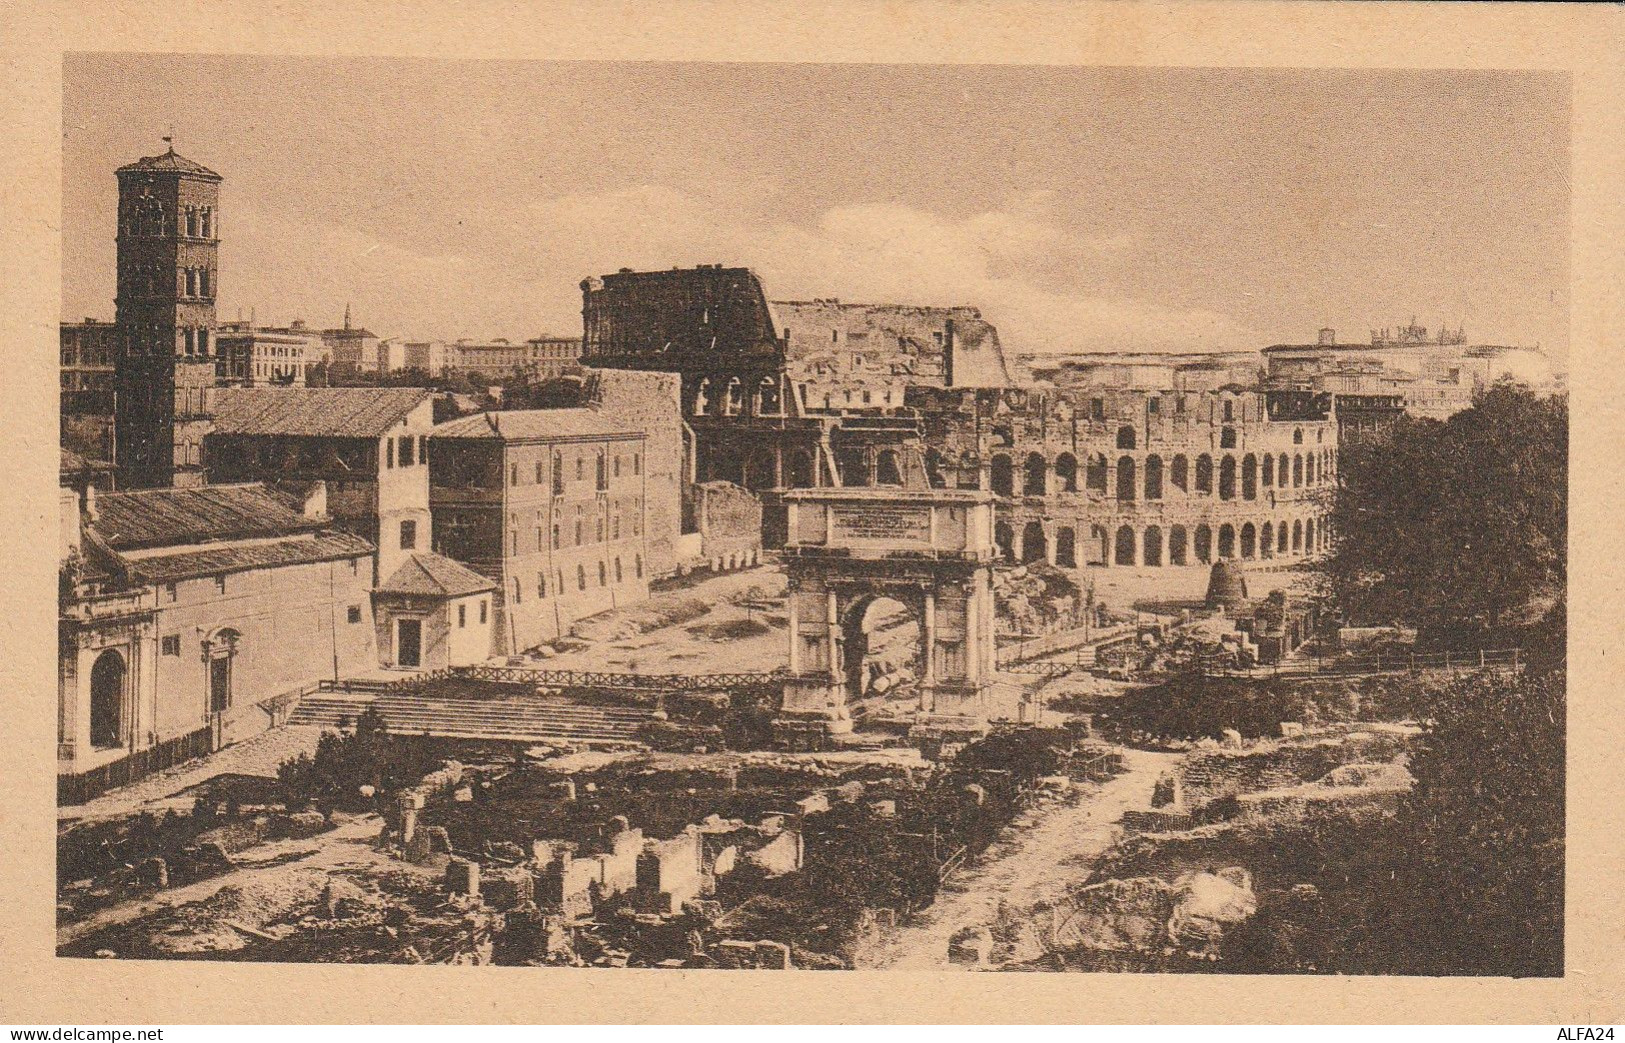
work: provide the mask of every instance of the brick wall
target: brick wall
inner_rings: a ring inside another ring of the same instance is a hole
[[[604,415],[618,418],[628,429],[645,433],[645,550],[652,577],[671,575],[678,563],[677,543],[681,530],[682,491],[687,480],[685,461],[683,424],[680,407],[681,379],[679,374],[607,369],[590,371],[594,403]]]

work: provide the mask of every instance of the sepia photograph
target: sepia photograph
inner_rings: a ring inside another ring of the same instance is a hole
[[[68,52],[61,66],[60,438],[54,951],[59,959],[584,968],[1561,978],[1565,971],[1572,76],[1562,70],[590,61],[176,53]]]

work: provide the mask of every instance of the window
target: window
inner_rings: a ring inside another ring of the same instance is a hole
[[[165,589],[167,602],[173,603],[178,599],[178,583],[167,583]]]
[[[599,491],[607,490],[608,486],[608,475],[606,454],[601,452],[597,455],[596,462],[596,486]]]
[[[613,463],[613,477],[617,478],[621,477],[622,459],[620,454],[616,454]]]
[[[400,549],[405,550],[415,550],[416,538],[416,520],[405,520],[400,523]]]
[[[577,569],[578,577],[578,589],[582,591],[586,591],[586,573],[584,565],[578,565]]]
[[[600,515],[596,520],[596,542],[603,542],[605,538],[605,519]]]
[[[457,616],[459,629],[466,627],[466,622],[467,608],[466,604],[459,604]]]
[[[546,581],[544,572],[538,570],[537,577],[537,594],[538,598],[546,598]]]
[[[399,462],[402,467],[412,466],[414,462],[414,438],[410,436],[404,436],[400,438]]]
[[[598,562],[598,569],[599,583],[600,587],[607,585],[607,570],[605,561]]]
[[[552,527],[552,548],[556,550],[560,548],[561,544],[561,526],[556,522]]]
[[[633,475],[641,475],[641,454],[633,453]]]
[[[1147,402],[1147,409],[1149,414],[1158,414],[1160,409],[1160,400],[1156,398],[1150,398]]]
[[[635,557],[635,576],[640,579],[643,577],[643,564],[641,554],[640,554]]]
[[[578,454],[575,459],[575,476],[576,480],[580,480],[584,478],[584,457]]]
[[[564,472],[562,454],[555,452],[553,456],[553,471],[552,482],[554,495],[562,495],[564,488]]]
[[[516,577],[513,584],[514,600],[515,604],[522,604],[522,588],[519,579]]]
[[[574,538],[574,546],[581,546],[583,542],[583,524],[582,520],[579,516],[575,519]]]
[[[623,573],[621,560],[618,556],[614,561],[615,569],[615,580],[618,584],[623,582]]]
[[[163,655],[170,656],[179,656],[180,652],[180,635],[168,635],[161,638],[161,650]]]
[[[395,465],[395,444],[394,439],[386,439],[386,468],[393,468]]]
[[[482,598],[479,604],[479,622],[484,625],[488,620],[488,601]]]
[[[541,459],[538,459],[535,464],[535,483],[539,485],[543,484],[543,463]]]
[[[348,607],[347,612],[347,621],[351,624],[359,624],[362,620],[362,615],[360,605],[353,605]]]
[[[510,464],[510,486],[516,486],[519,484],[519,468],[517,463]]]
[[[215,577],[217,593],[221,593],[222,594],[226,592],[226,578],[223,574],[219,576]]]
[[[1229,400],[1225,400],[1223,404],[1223,419],[1227,422],[1233,421],[1233,401]]]

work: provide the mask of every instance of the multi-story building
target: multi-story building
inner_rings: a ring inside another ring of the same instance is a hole
[[[297,320],[287,327],[268,327],[240,322],[222,323],[217,330],[216,341],[219,358],[217,375],[221,384],[240,387],[305,387],[307,366],[322,356],[321,337]]]
[[[642,432],[589,408],[478,413],[436,425],[430,443],[433,462],[431,500],[438,553],[464,563],[497,581],[493,640],[499,654],[515,654],[563,634],[577,619],[647,599],[650,574],[647,551],[645,438]]]
[[[1558,385],[1549,359],[1538,348],[1469,344],[1464,330],[1441,330],[1435,335],[1413,322],[1396,330],[1372,330],[1370,343],[1338,342],[1333,328],[1320,329],[1316,344],[1277,344],[1262,350],[1266,365],[1265,386],[1272,389],[1297,389],[1379,399],[1398,395],[1407,413],[1444,419],[1471,406],[1476,395],[1504,378],[1541,390],[1554,390]]]
[[[118,169],[119,193],[117,247],[115,450],[121,488],[203,485],[202,440],[208,428],[210,392],[216,382],[215,303],[218,290],[219,197],[220,175],[170,150],[160,156],[146,157]]]
[[[363,327],[353,327],[351,323],[350,308],[346,305],[343,327],[322,330],[320,334],[322,346],[322,360],[335,369],[346,369],[357,372],[378,372],[386,368],[380,358],[381,337]]]
[[[60,413],[63,444],[74,448],[94,459],[111,460],[113,455],[115,384],[115,363],[117,355],[117,328],[115,324],[87,318],[81,323],[61,323],[60,328]]]
[[[990,489],[997,497],[995,539],[1006,560],[1022,562],[1044,561],[1064,567],[1200,565],[1223,559],[1299,558],[1322,550],[1327,536],[1325,517],[1337,464],[1337,428],[1330,395],[1248,390],[1204,392],[1010,390],[1000,393],[918,389],[909,398],[919,410],[925,434],[925,469],[933,487]],[[848,484],[902,484],[895,458],[888,463],[883,449],[842,472]]]
[[[410,555],[431,549],[432,519],[429,503],[428,439],[433,429],[433,396],[426,388],[222,388],[216,392],[214,429],[204,443],[211,476],[223,481],[324,482],[328,511],[336,524],[377,546],[376,583],[393,575]]]
[[[579,365],[582,343],[580,337],[552,337],[544,336],[517,343],[501,338],[481,342],[464,339],[443,345],[443,371],[477,376],[496,381],[518,376],[531,380],[545,379],[562,375],[566,370]]]
[[[543,336],[526,341],[529,352],[528,366],[534,379],[547,379],[561,376],[567,371],[580,365],[582,342],[580,337],[565,337]]]
[[[257,484],[112,493],[62,491],[61,580],[59,611],[59,794],[67,803],[271,726],[298,693],[317,681],[375,668],[377,662],[371,614],[372,548],[365,540],[336,529],[325,515],[319,485],[295,502]]]
[[[401,343],[401,368],[420,370],[436,378],[444,373],[446,365],[446,345],[440,341],[409,341]]]

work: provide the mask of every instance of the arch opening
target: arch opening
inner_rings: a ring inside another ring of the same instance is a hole
[[[90,743],[96,749],[113,749],[123,746],[126,699],[127,670],[123,656],[115,650],[109,649],[102,652],[92,665],[90,685]]]

